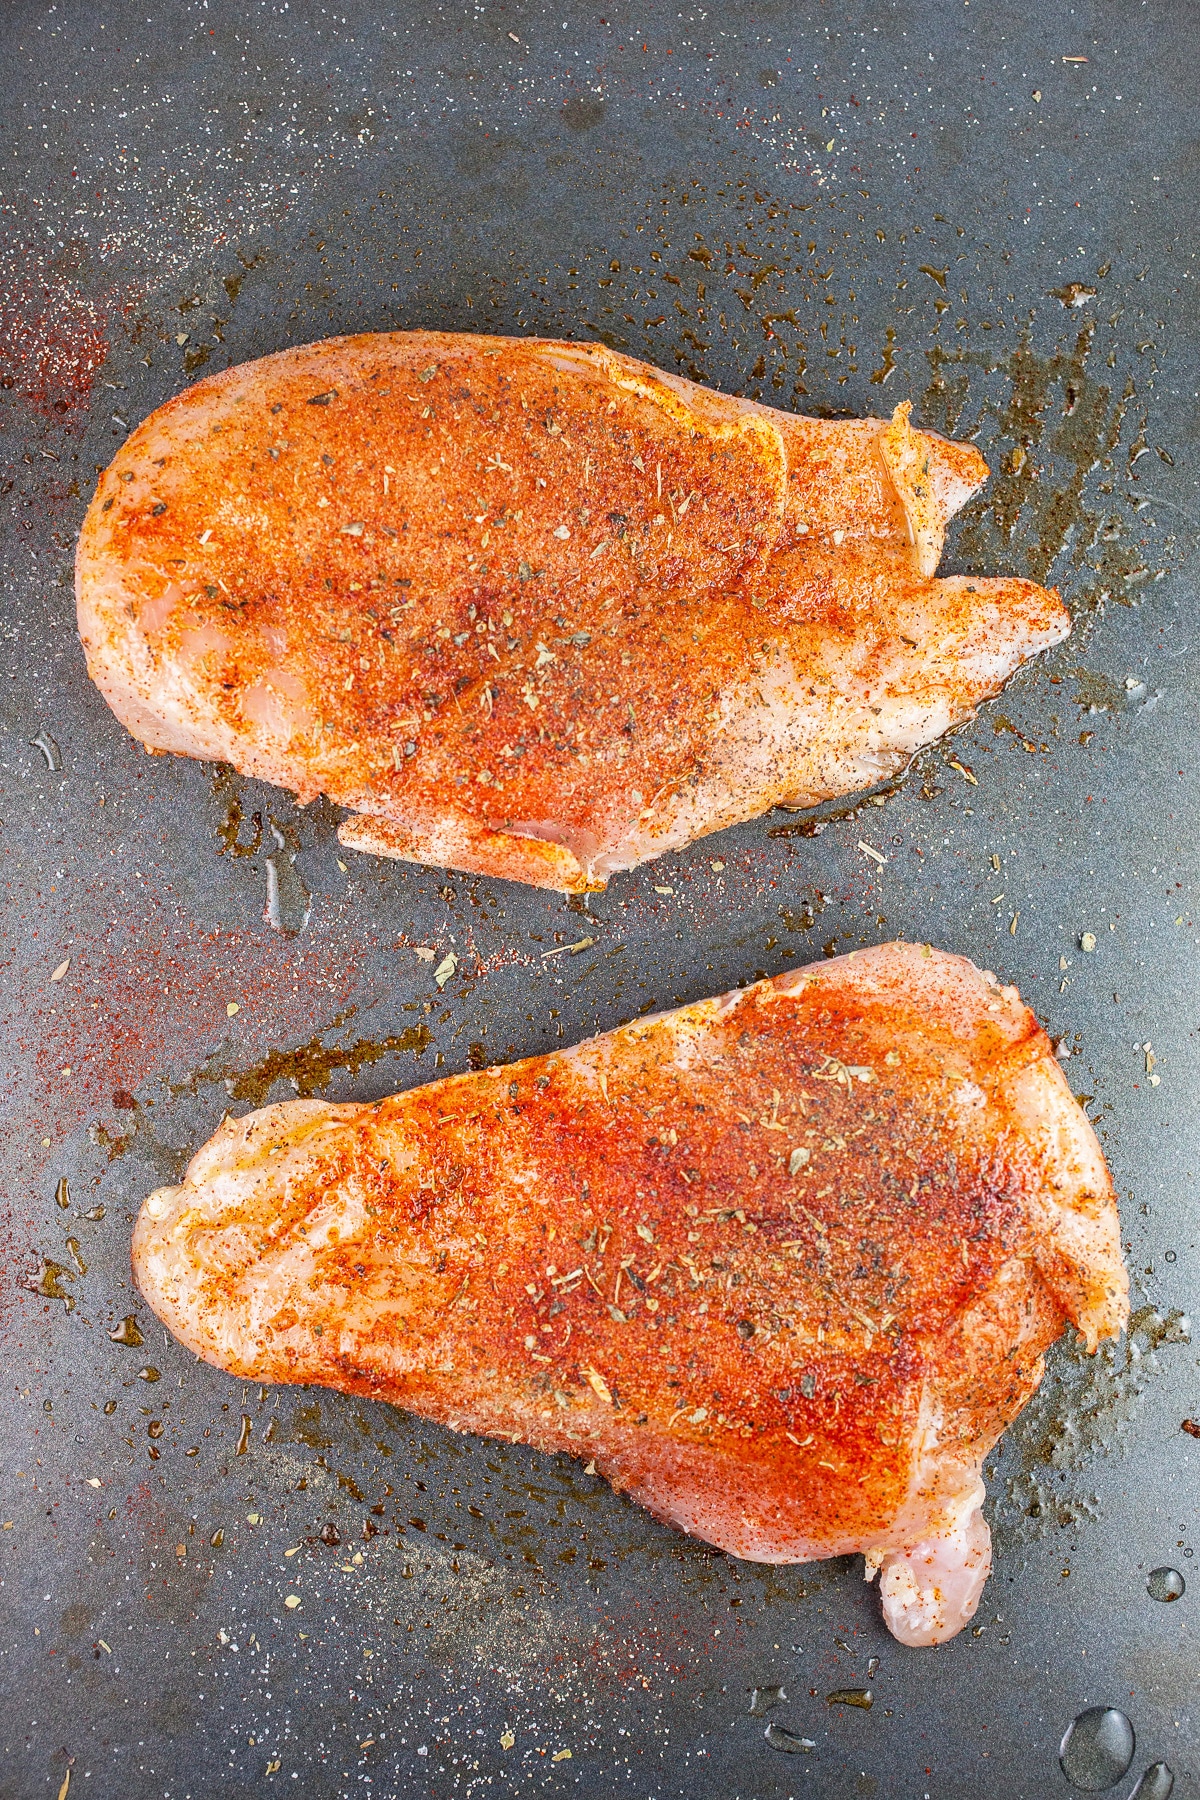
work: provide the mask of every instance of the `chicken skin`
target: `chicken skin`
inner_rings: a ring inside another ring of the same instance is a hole
[[[192,1160],[183,1183],[146,1199],[133,1236],[135,1278],[156,1314],[192,1351],[244,1381],[321,1384],[395,1403],[445,1425],[583,1457],[662,1520],[744,1559],[785,1564],[862,1551],[893,1634],[913,1646],[943,1642],[972,1617],[991,1564],[981,1474],[985,1456],[1040,1383],[1044,1351],[1072,1322],[1091,1348],[1123,1327],[1128,1306],[1115,1194],[1093,1131],[1067,1086],[1049,1041],[1016,992],[961,958],[898,942],[815,965],[502,1068],[445,1079],[369,1105],[296,1100],[227,1120]]]
[[[340,834],[351,848],[574,892],[603,887],[609,876],[782,803],[806,806],[883,780],[995,693],[1022,662],[1066,636],[1070,621],[1057,594],[1020,579],[934,578],[947,522],[988,475],[975,450],[911,428],[905,402],[890,421],[816,421],[725,396],[592,344],[411,332],[339,338],[266,357],[203,380],[142,422],[103,475],[82,529],[77,558],[78,621],[90,673],[120,720],[150,749],[226,761],[245,773],[353,809]]]

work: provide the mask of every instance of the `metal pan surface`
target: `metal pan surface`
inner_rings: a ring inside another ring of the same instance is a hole
[[[0,85],[0,450],[3,485],[0,856],[3,878],[3,1444],[0,1513],[0,1793],[197,1800],[277,1790],[308,1796],[505,1794],[1034,1800],[1070,1789],[1057,1759],[1066,1727],[1092,1707],[1120,1708],[1137,1739],[1117,1794],[1160,1759],[1195,1794],[1197,1361],[1186,1316],[1196,1277],[1197,1083],[1197,267],[1191,226],[1200,161],[1199,36],[1187,7],[990,9],[971,0],[725,5],[366,4],[9,2]],[[657,1526],[577,1465],[462,1437],[333,1394],[236,1385],[167,1342],[130,1281],[129,1223],[148,1188],[174,1178],[225,1111],[305,1092],[357,1099],[540,1049],[824,955],[900,935],[963,952],[1015,982],[1061,1043],[1120,1187],[1136,1311],[1130,1337],[1092,1361],[1061,1343],[1040,1393],[989,1466],[996,1567],[975,1627],[938,1652],[908,1652],[886,1636],[857,1560],[776,1571],[735,1562]],[[340,331],[419,326],[597,338],[720,387],[822,415],[879,412],[910,396],[916,421],[978,442],[994,476],[955,529],[945,567],[1054,581],[1073,607],[1074,635],[893,787],[817,815],[776,813],[617,880],[590,903],[340,852],[334,811],[185,760],[142,755],[87,681],[73,623],[72,544],[96,476],[132,425],[203,371]],[[459,957],[441,990],[419,948]]]

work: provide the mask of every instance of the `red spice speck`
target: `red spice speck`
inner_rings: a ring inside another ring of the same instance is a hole
[[[88,405],[95,375],[109,354],[109,341],[101,310],[68,282],[27,268],[6,280],[0,297],[0,388],[14,391],[47,418],[60,418]]]

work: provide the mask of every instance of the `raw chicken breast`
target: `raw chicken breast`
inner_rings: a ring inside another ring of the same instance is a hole
[[[603,886],[608,876],[781,803],[807,805],[878,782],[992,696],[1021,662],[1067,635],[1068,617],[1056,593],[1017,579],[934,578],[946,523],[988,474],[975,450],[911,429],[905,403],[891,420],[817,422],[718,394],[596,345],[415,332],[340,338],[267,357],[203,380],[138,426],[104,475],[84,523],[77,558],[78,621],[90,672],[119,718],[149,749],[227,761],[243,772],[354,809],[341,841],[357,849],[577,892]]]
[[[832,960],[594,1038],[569,1050],[439,1082],[369,1105],[296,1100],[225,1121],[177,1186],[148,1197],[133,1235],[135,1276],[155,1313],[193,1352],[246,1381],[323,1384],[393,1402],[444,1424],[583,1457],[663,1520],[750,1561],[788,1563],[863,1551],[893,1633],[910,1645],[942,1642],[972,1617],[991,1562],[980,1469],[990,1448],[1040,1383],[1043,1351],[1071,1321],[1091,1346],[1120,1330],[1128,1310],[1115,1195],[1098,1145],[1043,1032],[1015,992],[960,958],[899,942]]]

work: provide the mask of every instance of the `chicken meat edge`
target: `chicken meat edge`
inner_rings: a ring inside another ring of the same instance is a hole
[[[76,568],[78,622],[90,673],[119,719],[151,750],[228,762],[245,774],[352,809],[339,834],[347,848],[577,892],[603,887],[610,876],[778,805],[809,806],[894,776],[920,748],[965,721],[1023,662],[1065,637],[1070,620],[1056,592],[1013,578],[935,577],[947,524],[989,472],[975,449],[912,428],[907,401],[887,420],[817,421],[717,393],[597,345],[417,332],[345,337],[281,352],[204,379],[138,425],[102,477],[81,531]]]
[[[510,1066],[445,1079],[374,1104],[294,1100],[226,1120],[191,1162],[182,1185],[150,1194],[135,1225],[132,1260],[138,1285],[162,1322],[197,1355],[244,1380],[322,1384],[397,1403],[445,1425],[583,1457],[663,1521],[750,1561],[793,1562],[863,1552],[892,1634],[911,1646],[944,1642],[973,1615],[992,1562],[981,1475],[984,1458],[1042,1380],[1044,1351],[1071,1322],[1091,1350],[1122,1328],[1129,1308],[1115,1195],[1099,1146],[1044,1034],[1015,992],[961,958],[900,942],[818,964]]]

